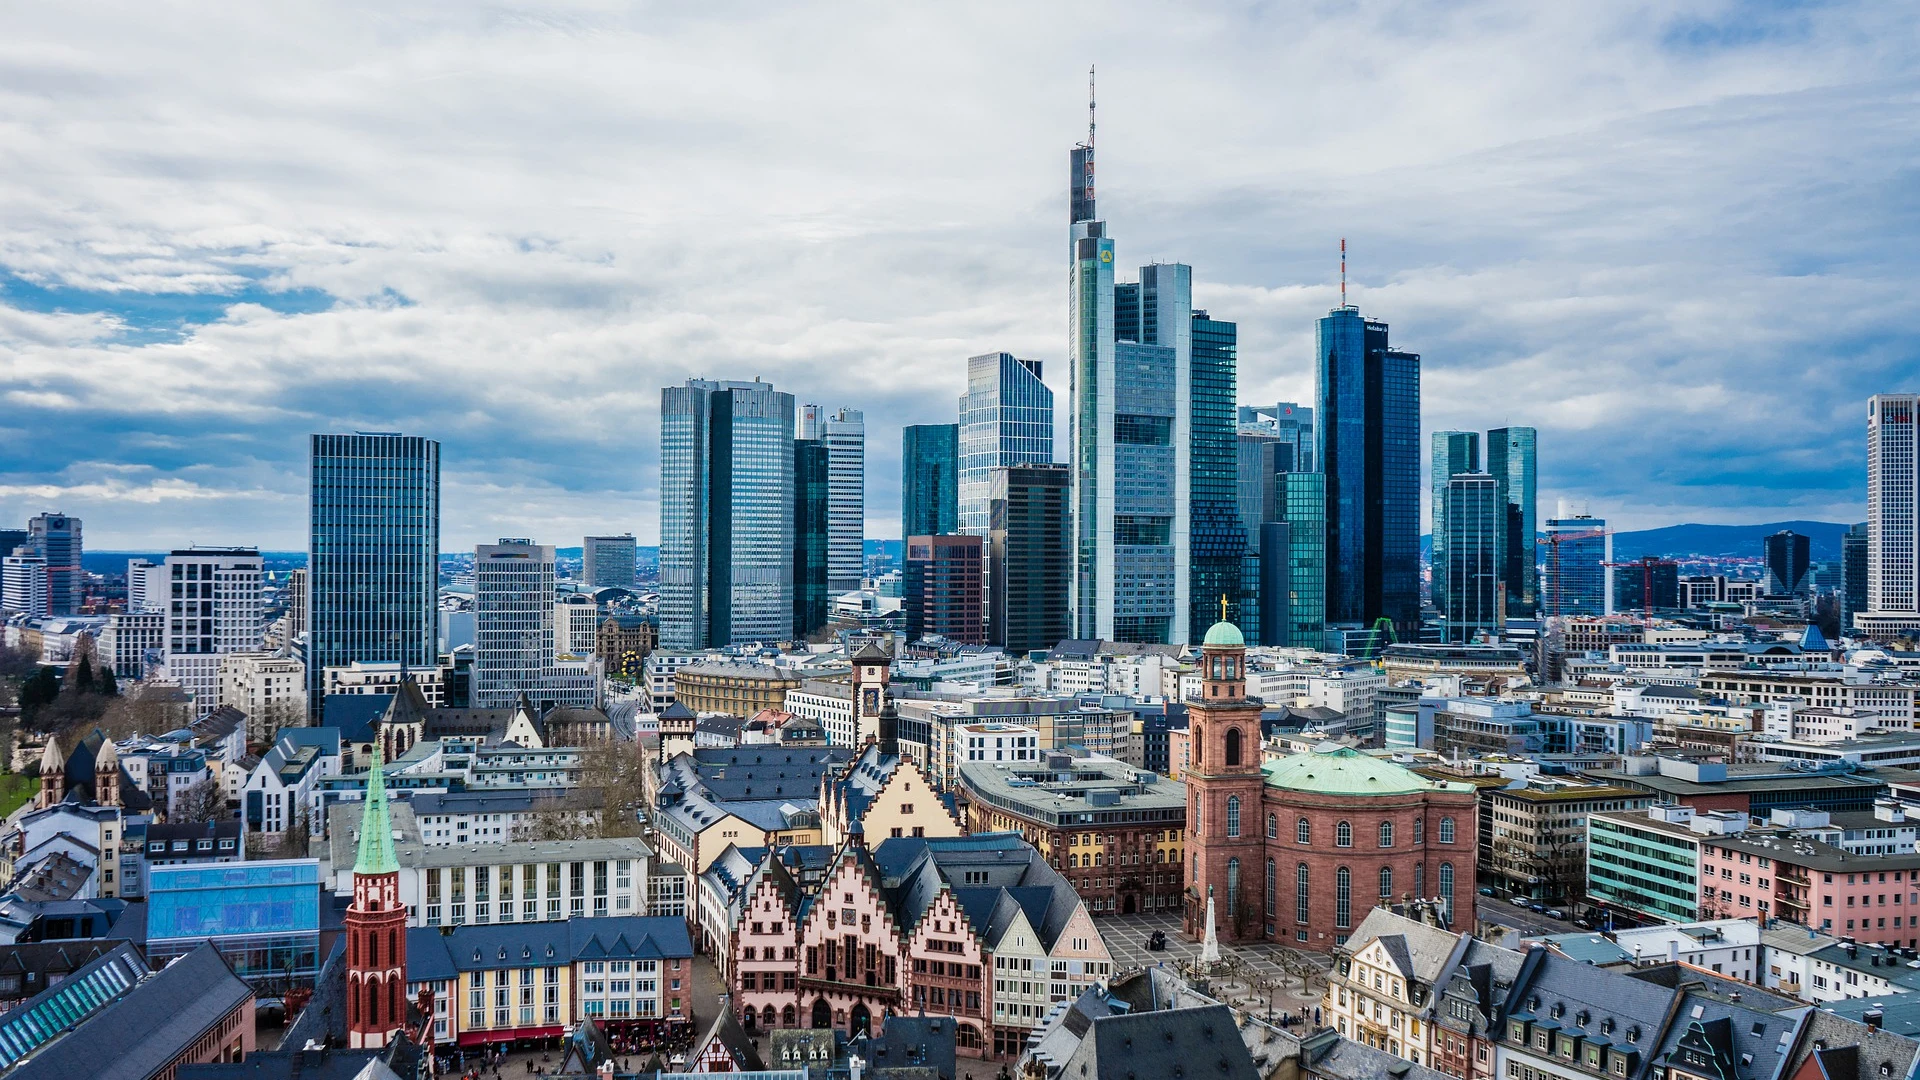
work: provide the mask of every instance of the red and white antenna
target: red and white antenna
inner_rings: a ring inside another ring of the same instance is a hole
[[[1091,150],[1095,144],[1095,66],[1090,64],[1089,73],[1089,133],[1087,145]]]
[[[1343,236],[1340,241],[1340,285],[1341,307],[1345,308],[1347,304],[1347,296],[1346,277],[1347,273],[1346,262],[1346,240]]]

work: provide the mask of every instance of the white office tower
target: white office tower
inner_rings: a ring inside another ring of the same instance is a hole
[[[554,548],[524,539],[502,539],[498,544],[475,546],[474,591],[475,636],[470,698],[474,708],[503,708],[513,706],[523,693],[538,702],[555,659],[554,618],[555,611]]]
[[[263,577],[262,560],[256,548],[191,548],[171,552],[162,563],[167,625],[162,664],[165,678],[192,693],[197,715],[205,716],[219,705],[221,654],[259,649],[264,628]]]
[[[164,566],[142,559],[134,559],[128,561],[127,578],[127,601],[125,611],[166,611],[168,598]]]
[[[828,454],[828,545],[827,568],[829,592],[834,594],[860,589],[864,573],[864,513],[865,437],[864,416],[860,410],[845,408],[829,413],[820,405],[803,405],[799,419],[798,438],[823,442]]]
[[[1916,439],[1915,411],[1920,411],[1920,394],[1879,394],[1869,399],[1868,438],[1867,611],[1855,615],[1855,627],[1867,636],[1881,641],[1920,632],[1920,523],[1915,520],[1920,508],[1920,440]]]
[[[27,543],[31,555],[37,556],[45,563],[48,586],[48,613],[54,615],[79,614],[84,598],[84,572],[82,568],[83,532],[81,519],[58,513],[43,513],[29,520]]]
[[[35,554],[5,555],[0,561],[0,613],[33,617],[43,617],[50,614],[50,598],[49,577],[46,561]]]
[[[613,586],[632,589],[636,581],[637,547],[635,537],[630,533],[614,536],[584,536],[582,547],[582,580],[590,588]]]

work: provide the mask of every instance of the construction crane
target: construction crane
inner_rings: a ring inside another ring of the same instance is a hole
[[[1641,570],[1643,581],[1642,604],[1642,618],[1648,621],[1652,620],[1653,600],[1651,589],[1652,571],[1655,566],[1665,566],[1678,567],[1678,562],[1672,559],[1648,555],[1635,560],[1623,562],[1605,562],[1600,564],[1608,568]]]
[[[1385,645],[1398,642],[1393,621],[1389,616],[1381,616],[1375,620],[1370,634],[1367,655],[1361,658],[1371,660],[1375,668],[1383,668],[1383,657]]]
[[[1551,615],[1557,618],[1562,614],[1561,609],[1562,598],[1565,590],[1560,565],[1560,547],[1564,542],[1594,539],[1604,539],[1608,533],[1604,528],[1574,533],[1551,533],[1536,540],[1536,544],[1548,545],[1551,571],[1554,583],[1553,609]]]

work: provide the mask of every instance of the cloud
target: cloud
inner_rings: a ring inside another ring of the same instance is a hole
[[[1335,245],[1350,238],[1353,299],[1422,357],[1426,427],[1539,426],[1542,496],[1582,497],[1619,524],[1861,517],[1865,395],[1910,387],[1920,320],[1913,295],[1918,81],[1910,29],[1897,5],[1680,2],[1639,9],[1487,2],[1439,7],[1364,0],[1336,5],[1039,5],[636,8],[602,3],[286,5],[257,9],[42,4],[0,19],[0,521],[56,508],[85,517],[92,546],[140,548],[187,541],[303,545],[307,432],[399,429],[444,441],[443,537],[449,549],[510,534],[569,544],[583,531],[657,532],[658,389],[691,376],[766,378],[805,401],[866,410],[869,535],[897,532],[899,425],[951,420],[968,356],[1001,348],[1047,361],[1064,425],[1064,152],[1084,131],[1084,61],[1100,61],[1100,201],[1126,265],[1171,258],[1195,265],[1196,303],[1241,324],[1241,401],[1311,400],[1312,322],[1336,301]]]

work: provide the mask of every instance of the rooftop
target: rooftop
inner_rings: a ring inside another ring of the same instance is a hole
[[[1307,793],[1338,795],[1395,795],[1429,791],[1471,792],[1471,785],[1432,779],[1389,761],[1362,754],[1348,747],[1292,755],[1267,762],[1261,767],[1268,786]]]

